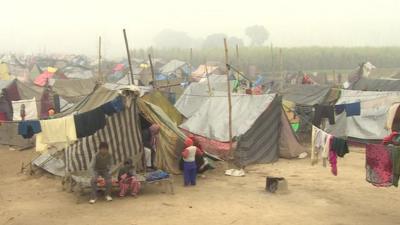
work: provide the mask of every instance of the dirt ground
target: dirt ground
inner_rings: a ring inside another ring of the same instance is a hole
[[[400,224],[400,190],[395,188],[376,188],[365,181],[364,154],[359,152],[352,152],[338,162],[339,177],[334,177],[328,170],[320,165],[312,167],[309,163],[309,159],[295,160],[281,160],[274,164],[246,167],[247,173],[245,177],[229,177],[222,175],[227,164],[221,164],[204,179],[200,178],[196,187],[183,188],[181,176],[175,176],[175,195],[163,194],[159,186],[147,186],[137,199],[126,197],[122,199],[115,197],[113,202],[106,202],[101,198],[94,206],[87,203],[87,197],[82,198],[83,202],[78,205],[73,194],[62,191],[60,181],[47,174],[39,176],[30,176],[19,173],[21,162],[28,162],[34,155],[34,151],[11,151],[3,147],[0,152],[0,224],[15,225],[51,225],[77,224],[82,225],[103,224],[112,225],[187,224],[195,225],[200,224],[263,224],[274,225],[283,224],[326,225],[379,225]],[[264,191],[265,179],[267,175],[274,176],[283,176],[288,180],[289,192],[285,194],[269,194]]]

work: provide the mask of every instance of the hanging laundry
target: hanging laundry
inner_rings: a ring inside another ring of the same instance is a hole
[[[332,145],[333,139],[334,137],[332,135],[328,134],[326,142],[324,147],[322,153],[323,166],[326,167],[327,161],[329,157],[329,152],[331,148],[332,150]]]
[[[344,157],[345,154],[349,153],[348,144],[347,146],[347,141],[343,139],[334,137],[332,143],[332,148],[336,153],[336,155],[340,157]]]
[[[311,151],[311,164],[313,165],[317,163],[320,156],[322,156],[322,152],[327,140],[328,134],[322,130],[314,126],[312,127],[313,131],[313,135],[312,139],[313,141]]]
[[[36,101],[36,97],[32,99],[26,100],[12,101],[13,115],[13,119],[14,121],[27,120],[37,120],[38,118],[38,113]]]
[[[5,112],[0,112],[0,122],[3,122],[8,120],[7,115],[7,113]]]
[[[121,95],[113,100],[103,105],[102,108],[105,114],[109,115],[109,116],[115,113],[121,112],[124,108],[124,106],[123,101]]]
[[[102,108],[100,107],[90,111],[80,114],[74,116],[76,131],[77,137],[80,138],[89,136],[93,135],[96,131],[101,129],[105,127],[106,122],[105,115]]]
[[[333,175],[337,176],[337,156],[335,151],[331,148],[329,151],[328,159],[331,167],[331,171]]]
[[[300,124],[298,123],[291,123],[291,126],[294,132],[297,132],[299,130],[300,126]]]
[[[329,120],[329,124],[333,125],[334,123],[335,125],[334,108],[334,107],[330,105],[315,105],[314,108],[315,108],[313,124],[314,125],[318,127],[321,125],[322,118],[328,118]]]
[[[393,180],[392,169],[391,152],[387,150],[386,146],[379,144],[367,144],[366,149],[366,180],[375,186],[380,187],[388,187],[392,185]]]
[[[60,118],[47,120],[41,120],[40,122],[42,130],[43,143],[49,144],[58,143],[71,143],[77,140],[74,117],[72,116],[68,116]]]
[[[335,111],[336,115],[338,115],[345,111],[347,117],[355,116],[359,116],[361,113],[361,109],[360,102],[354,102],[356,103],[351,103],[345,104],[335,105]]]
[[[34,134],[40,133],[42,131],[41,126],[39,121],[22,121],[18,123],[18,134],[22,136],[23,138],[27,139],[32,138]]]

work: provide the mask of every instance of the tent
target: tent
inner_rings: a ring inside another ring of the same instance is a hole
[[[169,116],[159,107],[147,101],[143,97],[138,102],[139,108],[145,119],[151,123],[159,125],[161,129],[160,128],[159,140],[157,143],[157,152],[155,161],[156,167],[167,171],[176,174],[180,173],[179,167],[179,161],[181,154],[181,152],[184,146],[184,141],[186,137],[184,133],[178,128],[175,122],[171,120]]]
[[[280,138],[289,137],[286,142],[294,142],[289,145],[285,146],[284,155],[288,157],[292,155],[295,157],[304,152],[304,148],[299,145],[291,129],[287,129],[289,125],[286,117],[282,117],[282,101],[281,97],[274,94],[268,95],[238,95],[232,96],[232,125],[233,141],[236,142],[234,146],[235,147],[234,154],[236,162],[242,165],[246,165],[256,163],[269,163],[278,160],[280,153],[280,142],[285,143],[285,141],[280,141]],[[185,122],[179,127],[184,130],[193,134],[218,143],[225,143],[229,142],[228,129],[228,105],[226,97],[208,97],[197,111]],[[212,153],[226,158],[231,153],[218,151]],[[281,129],[284,122],[286,124],[285,129]],[[206,146],[205,150],[213,149]],[[285,136],[280,133],[285,131]]]
[[[75,103],[80,101],[91,93],[92,93],[96,85],[96,79],[94,78],[90,78],[88,79],[59,79],[51,80],[51,88],[53,92],[64,99],[68,102],[71,103]]]
[[[190,118],[210,96],[218,97],[222,97],[227,96],[227,87],[226,76],[216,75],[210,75],[209,77],[211,94],[209,91],[209,87],[207,81],[196,83],[191,83],[185,90],[178,100],[176,101],[175,106],[179,112],[187,118]],[[231,88],[233,88],[233,81],[231,81]]]
[[[400,80],[398,79],[374,79],[366,78],[362,77],[352,85],[352,90],[373,91],[400,91]]]
[[[179,125],[181,124],[183,120],[182,116],[179,112],[168,100],[168,99],[164,97],[160,91],[154,91],[144,95],[144,96],[141,98],[147,102],[157,106],[166,113],[171,120],[174,124]]]
[[[350,103],[360,102],[361,110],[361,115],[348,117],[345,112],[342,113],[336,116],[334,125],[326,124],[326,131],[338,137],[347,137],[364,140],[380,140],[389,134],[389,130],[385,129],[389,108],[395,103],[400,102],[400,92],[382,92],[366,91],[346,90],[342,90],[341,95],[335,105]]]
[[[192,72],[191,77],[193,81],[199,81],[203,78],[205,78],[207,74],[211,75],[212,74],[220,74],[224,71],[220,71],[218,66],[213,66],[207,65],[207,66],[203,64],[204,65],[200,65],[196,70]]]
[[[120,94],[120,90],[110,90],[100,86],[90,95],[85,99],[78,103],[69,111],[67,115],[74,113],[85,113],[97,108],[121,95],[124,102],[126,102],[124,110],[107,117],[105,127],[94,134],[90,136],[78,139],[78,141],[65,148],[65,159],[66,171],[73,173],[88,170],[91,160],[96,153],[98,144],[102,141],[108,142],[112,156],[113,167],[116,168],[129,158],[133,159],[134,164],[139,168],[143,168],[143,146],[141,136],[139,114],[137,99],[138,93],[130,91]]]
[[[159,72],[170,77],[181,78],[188,76],[190,72],[190,66],[188,63],[178,60],[172,60],[166,64],[159,69]]]

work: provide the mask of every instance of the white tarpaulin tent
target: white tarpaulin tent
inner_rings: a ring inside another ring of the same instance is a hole
[[[368,140],[377,140],[382,139],[389,134],[389,131],[385,129],[388,111],[392,104],[400,101],[400,92],[382,92],[366,91],[346,90],[342,90],[341,95],[336,104],[336,105],[359,102],[361,106],[361,115],[355,116],[347,117],[345,112],[337,115],[335,119],[336,123],[333,125],[326,124],[326,131],[336,136],[343,137],[349,137]]]
[[[226,97],[208,97],[205,101],[191,117],[184,123],[180,127],[191,132],[192,133],[223,142],[229,142],[228,127],[228,116],[226,112],[228,111],[228,102]],[[238,95],[232,96],[232,125],[233,137],[246,133],[257,119],[268,107],[276,95],[274,93],[269,95]]]

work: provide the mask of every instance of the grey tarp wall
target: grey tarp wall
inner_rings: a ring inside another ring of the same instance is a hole
[[[283,99],[293,102],[300,105],[306,105],[311,106],[315,104],[320,104],[324,102],[326,97],[329,93],[330,91],[330,87],[328,86],[312,85],[290,85],[288,88],[283,91],[282,90]]]
[[[236,162],[241,165],[246,165],[258,163],[269,163],[277,161],[279,157],[279,142],[282,110],[281,105],[282,104],[281,97],[275,97],[273,101],[269,104],[268,108],[264,110],[252,124],[250,128],[244,134],[239,136],[237,147],[234,153]]]

